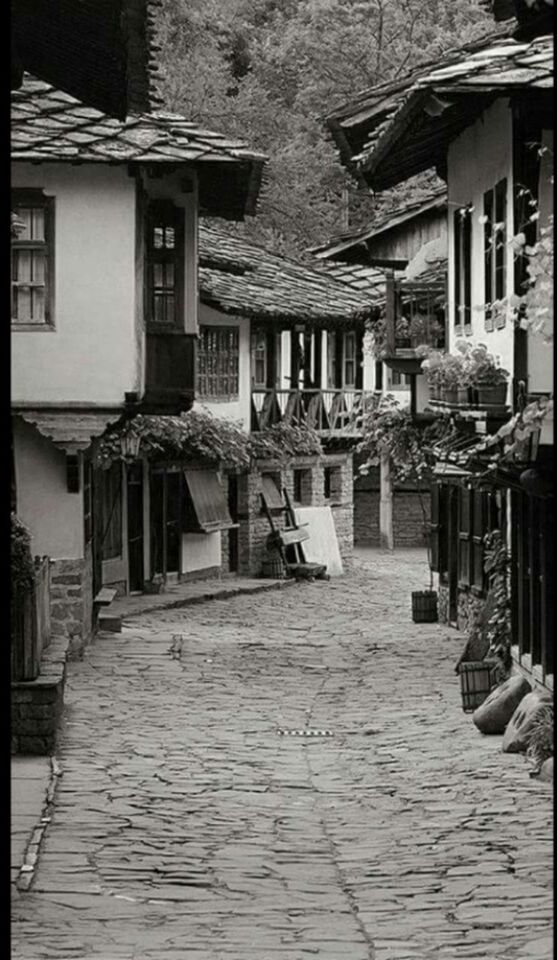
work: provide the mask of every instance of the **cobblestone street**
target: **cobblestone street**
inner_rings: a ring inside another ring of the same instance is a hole
[[[421,551],[398,552],[393,557],[371,550],[349,576],[328,582],[302,583],[284,590],[142,615],[125,624],[122,634],[98,634],[82,661],[69,664],[65,719],[57,756],[62,772],[34,883],[13,902],[12,953],[14,960],[101,958],[105,960],[430,960],[541,960],[552,955],[552,786],[529,779],[525,758],[501,753],[501,737],[483,738],[462,710],[454,667],[466,638],[442,625],[411,624],[410,590],[424,588],[427,572]]]

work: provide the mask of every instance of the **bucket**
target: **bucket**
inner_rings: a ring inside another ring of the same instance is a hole
[[[262,563],[262,578],[279,579],[284,579],[284,566],[280,555],[265,558]]]
[[[459,664],[462,699],[462,706],[464,713],[472,712],[485,701],[491,691],[491,673],[493,666],[493,662],[487,661],[469,661]]]
[[[412,592],[412,618],[413,622],[438,622],[437,592],[429,590],[427,591],[418,591]]]

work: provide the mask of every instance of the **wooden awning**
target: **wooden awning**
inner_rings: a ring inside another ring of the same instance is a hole
[[[206,533],[210,533],[233,528],[237,526],[231,519],[223,491],[220,485],[216,471],[202,470],[184,470],[184,476],[190,493],[200,529]]]

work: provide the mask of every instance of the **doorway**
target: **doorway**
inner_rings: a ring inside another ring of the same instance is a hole
[[[144,584],[144,539],[143,516],[143,463],[134,463],[127,467],[127,518],[128,540],[128,568],[129,592],[142,592]]]
[[[234,474],[229,474],[228,479],[228,508],[231,520],[237,525],[238,520],[238,477]],[[229,572],[238,572],[239,557],[238,542],[238,528],[236,527],[228,530],[228,564]]]
[[[182,471],[177,467],[152,468],[150,479],[150,521],[151,543],[151,577],[161,575],[166,578],[170,576],[178,577],[180,572],[181,525],[182,509]]]

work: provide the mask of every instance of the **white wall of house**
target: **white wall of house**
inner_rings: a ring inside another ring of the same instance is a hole
[[[448,351],[454,352],[455,341],[463,337],[477,343],[485,343],[492,354],[499,358],[502,366],[513,374],[513,324],[509,317],[504,328],[486,332],[484,325],[485,290],[484,285],[484,226],[480,219],[483,214],[484,194],[501,180],[507,177],[507,208],[508,240],[513,235],[512,120],[509,101],[501,99],[488,108],[473,125],[452,141],[448,153],[448,221],[449,255],[448,280]],[[454,276],[454,240],[453,217],[454,211],[470,203],[473,205],[472,220],[472,331],[467,335],[455,325]],[[513,292],[513,257],[511,245],[507,245],[506,296],[510,297]]]
[[[182,568],[182,573],[186,574],[210,568],[221,566],[221,532],[217,532],[209,534],[198,534],[190,533],[182,535],[182,552],[181,556]]]
[[[28,528],[32,536],[31,548],[33,555],[47,555],[52,559],[78,559],[84,556],[83,504],[82,490],[78,493],[68,493],[67,488],[65,454],[29,424],[16,417],[13,421],[13,436],[18,515]]]
[[[528,363],[529,391],[534,392],[553,392],[554,355],[553,342],[546,337],[552,337],[554,326],[553,312],[549,312],[544,327],[544,334],[529,331],[528,342]],[[553,194],[554,138],[552,130],[543,131],[542,148],[546,148],[541,157],[538,197],[538,205],[539,215],[538,226],[539,230],[548,226],[548,219],[553,213]]]
[[[135,303],[135,183],[124,167],[110,167],[104,164],[75,166],[67,164],[13,164],[12,187],[41,189],[55,200],[54,329],[17,330],[12,331],[12,400],[49,403],[74,402],[112,405],[122,403],[125,392],[139,389],[136,358]]]
[[[235,400],[208,400],[199,395],[193,408],[198,410],[205,409],[215,416],[234,421],[240,421],[244,429],[249,431],[250,427],[251,412],[250,319],[237,317],[220,312],[200,302],[198,313],[200,326],[215,326],[238,327],[239,331],[239,397]]]

